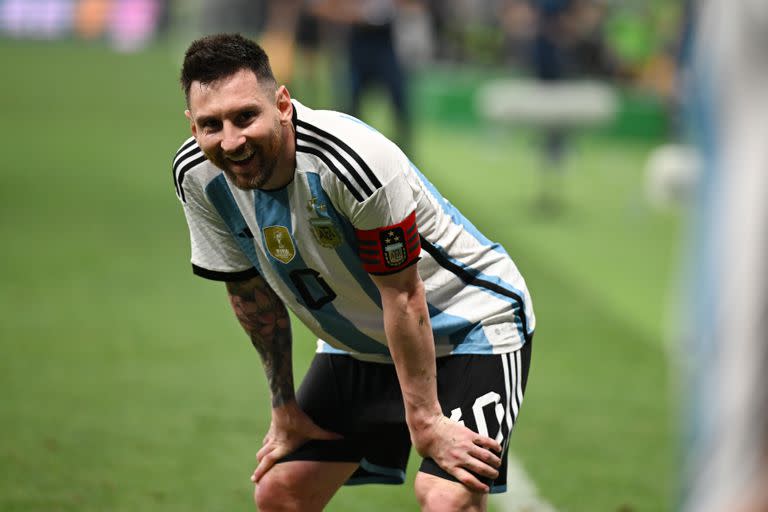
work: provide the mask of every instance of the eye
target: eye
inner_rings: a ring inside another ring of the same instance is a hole
[[[221,122],[217,120],[213,119],[205,119],[201,124],[201,126],[206,133],[212,133],[221,130]]]
[[[248,111],[243,111],[238,114],[237,119],[237,123],[243,125],[241,124],[246,124],[251,121],[257,116],[257,112],[250,110],[246,110]]]

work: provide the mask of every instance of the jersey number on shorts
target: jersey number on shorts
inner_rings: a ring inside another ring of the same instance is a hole
[[[500,401],[501,397],[498,393],[491,391],[477,398],[472,407],[472,411],[477,429],[478,433],[485,436],[490,436],[483,409],[490,405],[495,404],[494,410],[499,428],[495,440],[501,443],[503,436],[501,427],[504,414],[504,408]],[[460,408],[456,408],[451,411],[450,419],[457,422],[464,424],[462,417],[462,412]]]
[[[315,269],[304,268],[291,271],[289,277],[298,291],[304,304],[310,309],[318,309],[335,299],[337,295]]]

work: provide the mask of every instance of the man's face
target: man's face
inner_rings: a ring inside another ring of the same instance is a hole
[[[185,112],[191,123],[192,132],[201,148],[210,161],[225,172],[231,182],[241,189],[272,188],[286,177],[275,175],[276,170],[283,170],[287,163],[284,137],[287,132],[283,128],[291,123],[292,109],[287,91],[283,86],[276,91],[259,83],[254,73],[249,70],[240,70],[234,74],[212,83],[204,85],[197,81],[192,83],[189,93],[189,110]]]

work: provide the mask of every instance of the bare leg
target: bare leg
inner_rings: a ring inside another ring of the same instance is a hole
[[[354,472],[358,463],[336,462],[302,461],[291,461],[277,464],[270,469],[255,486],[254,499],[259,511],[264,512],[280,511],[289,512],[295,511],[306,512],[321,511],[327,504],[336,492]]]
[[[418,472],[415,481],[415,492],[420,505],[423,512],[484,512],[487,507],[487,494],[475,493],[460,483],[448,480],[426,473]]]

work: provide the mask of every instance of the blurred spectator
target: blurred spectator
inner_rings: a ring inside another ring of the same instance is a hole
[[[536,29],[533,35],[530,50],[531,68],[535,77],[545,83],[562,81],[572,76],[572,63],[569,58],[569,45],[572,41],[573,19],[573,0],[533,0],[532,5],[535,15]],[[562,170],[568,135],[565,127],[553,125],[543,128],[542,138],[545,173]],[[559,183],[546,176],[542,176],[537,204],[540,209],[548,212],[560,206]]]
[[[265,19],[260,24],[260,44],[270,56],[270,62],[275,76],[280,82],[288,84],[292,83],[295,70],[295,48],[296,28],[299,18],[302,0],[269,0],[264,3],[261,16]]]
[[[245,34],[260,34],[265,28],[270,0],[201,0],[201,18],[202,24],[201,29],[203,33],[226,32],[241,32]]]
[[[397,10],[402,0],[318,0],[312,3],[312,12],[320,18],[338,24],[345,29],[345,48],[347,63],[348,104],[342,109],[359,118],[361,114],[361,102],[365,92],[375,86],[384,86],[389,96],[393,109],[395,124],[395,133],[392,138],[406,153],[410,150],[412,135],[412,126],[408,92],[408,81],[407,72],[397,52],[394,33]]]
[[[116,49],[124,51],[133,51],[142,48],[154,39],[165,17],[168,0],[0,0],[0,31],[5,32],[13,37],[39,39],[58,39],[75,36],[87,39],[105,39],[111,42]]]
[[[113,7],[110,22],[110,33],[113,46],[119,51],[135,51],[141,49],[152,40],[156,33],[162,14],[162,6],[160,0],[117,0]]]
[[[299,78],[290,84],[295,95],[297,91],[299,96],[306,99],[307,104],[319,106],[323,104],[318,89],[321,82],[321,55],[324,43],[327,39],[323,24],[320,19],[312,13],[305,3],[299,12],[295,30],[297,67]]]
[[[74,6],[74,0],[8,0],[0,3],[0,28],[16,37],[27,37],[49,39],[60,37],[68,32],[71,25]]]

